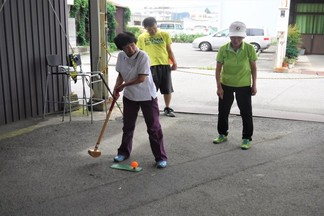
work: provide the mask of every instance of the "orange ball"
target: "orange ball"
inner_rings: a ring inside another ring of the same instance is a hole
[[[131,164],[132,168],[135,169],[138,167],[138,162],[137,161],[133,161]]]

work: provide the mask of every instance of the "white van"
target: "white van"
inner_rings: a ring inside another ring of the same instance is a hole
[[[160,22],[162,23],[158,23],[157,27],[162,30],[165,31],[169,32],[171,36],[175,36],[173,35],[184,33],[184,29],[181,23],[171,22]]]
[[[195,39],[192,44],[193,48],[197,48],[203,51],[218,50],[221,46],[230,41],[229,33],[229,29],[225,29],[223,30],[207,36],[200,37]],[[262,28],[247,28],[246,32],[248,36],[244,38],[244,41],[249,43],[253,45],[256,51],[256,52],[265,50],[266,49],[271,45],[271,38],[268,34],[266,29]]]

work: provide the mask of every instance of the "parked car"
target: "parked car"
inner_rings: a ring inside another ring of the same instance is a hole
[[[195,39],[192,43],[193,48],[196,48],[201,50],[202,51],[218,50],[220,46],[221,46],[230,41],[230,37],[228,36],[229,32],[229,29],[225,29],[223,30],[207,36],[200,37]],[[266,30],[267,29],[261,28],[247,28],[247,37],[245,37],[244,41],[249,43],[253,45],[256,51],[256,52],[265,50],[266,49],[271,45],[271,39]]]

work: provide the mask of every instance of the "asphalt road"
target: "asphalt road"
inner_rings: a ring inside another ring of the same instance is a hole
[[[177,216],[240,215],[317,216],[324,214],[324,184],[323,180],[324,166],[323,124],[319,123],[261,118],[254,118],[255,128],[254,145],[249,151],[242,151],[239,147],[241,136],[241,120],[239,116],[231,116],[229,140],[225,144],[215,145],[211,143],[216,134],[216,115],[177,114],[176,118],[161,116],[165,144],[169,159],[169,166],[161,171],[154,167],[154,159],[149,146],[144,119],[139,116],[135,132],[132,155],[124,164],[136,160],[143,169],[139,174],[111,169],[112,160],[116,153],[121,140],[122,130],[122,122],[115,119],[121,115],[116,108],[100,146],[102,153],[101,157],[94,159],[87,154],[87,150],[94,147],[104,119],[104,114],[96,114],[96,121],[92,124],[87,120],[74,116],[73,121],[61,123],[61,117],[41,120],[21,130],[16,130],[12,137],[0,140],[0,216],[29,216],[42,215],[65,216],[110,216],[114,215],[119,216],[160,216],[164,215]]]
[[[216,59],[217,51],[212,51],[204,52],[197,49],[191,47],[193,46],[189,43],[173,43],[172,46],[179,68],[179,69],[184,68],[193,68],[206,69],[215,68]],[[268,49],[259,54],[259,59],[257,62],[257,66],[262,70],[266,69],[270,70],[275,66],[274,60],[275,48],[276,47],[272,46]]]
[[[258,93],[253,99],[254,115],[258,116],[304,120],[319,121],[324,122],[324,98],[321,92],[324,92],[324,88],[321,77],[316,75],[287,73],[274,73],[273,68],[275,64],[275,46],[271,46],[270,48],[259,54],[257,63],[258,73]],[[200,113],[217,114],[217,103],[215,78],[214,73],[217,51],[203,52],[193,48],[190,43],[173,43],[172,47],[178,63],[178,70],[174,71],[172,75],[173,83],[175,91],[173,97],[171,106],[178,112]],[[115,66],[117,53],[113,53],[109,63],[108,81],[110,86],[114,85],[117,74],[115,70]],[[81,95],[82,90],[80,81],[77,85],[72,84],[73,90]],[[89,54],[82,57],[84,64],[89,67]],[[161,110],[164,106],[164,104],[162,96],[158,94]],[[232,114],[240,114],[235,103],[232,110]]]

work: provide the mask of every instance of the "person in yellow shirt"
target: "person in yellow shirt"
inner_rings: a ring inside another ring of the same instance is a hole
[[[163,94],[165,105],[164,111],[165,115],[171,117],[175,117],[174,110],[170,106],[171,100],[171,96],[174,91],[173,88],[171,76],[171,70],[177,70],[177,63],[175,58],[171,47],[172,41],[169,33],[162,31],[157,28],[157,20],[153,17],[148,17],[143,20],[143,26],[147,31],[141,34],[138,38],[137,44],[138,48],[146,52],[150,59],[151,70],[153,78],[157,91],[160,89],[161,94]],[[170,61],[172,65],[170,67]]]

